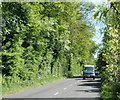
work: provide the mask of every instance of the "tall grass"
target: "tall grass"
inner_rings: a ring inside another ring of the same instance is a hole
[[[2,87],[4,87],[2,90],[2,95],[4,96],[14,93],[22,91],[28,89],[44,85],[50,83],[60,80],[66,78],[61,76],[62,77],[56,77],[51,75],[51,76],[46,77],[42,79],[43,78],[38,78],[31,80],[24,80],[24,81],[20,79],[18,78],[20,77],[16,77],[16,80],[15,78],[5,77],[2,78]]]

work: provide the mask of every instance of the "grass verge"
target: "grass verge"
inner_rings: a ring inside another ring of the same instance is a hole
[[[48,77],[47,77],[43,79],[37,79],[39,78],[29,81],[24,81],[18,80],[20,81],[15,80],[18,82],[13,82],[11,79],[11,82],[3,78],[3,79],[4,83],[3,81],[2,88],[3,86],[2,93],[2,97],[5,96],[15,93],[29,89],[37,87],[51,83],[59,81],[65,79],[65,77],[56,77],[50,76]],[[6,81],[6,84],[3,84],[5,83]]]

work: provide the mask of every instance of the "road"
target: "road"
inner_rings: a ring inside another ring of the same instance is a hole
[[[94,81],[92,78],[88,78],[85,80],[82,79],[82,76],[77,76],[75,77],[74,77],[62,80],[58,82],[52,83],[39,87],[38,87],[31,89],[27,90],[17,93],[13,94],[3,97],[4,98],[99,98],[100,96],[100,86],[101,82],[100,78],[96,78]]]

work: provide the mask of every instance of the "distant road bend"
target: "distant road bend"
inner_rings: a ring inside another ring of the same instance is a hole
[[[96,78],[94,81],[92,78],[88,78],[85,80],[83,80],[82,76],[76,76],[74,77],[62,80],[58,82],[52,83],[39,87],[34,88],[27,90],[17,93],[13,94],[3,97],[4,98],[100,98],[100,88],[101,80],[100,78]]]

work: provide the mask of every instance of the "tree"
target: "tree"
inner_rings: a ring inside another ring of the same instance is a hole
[[[102,58],[99,57],[101,56],[99,56],[98,62],[100,63],[101,60],[103,64],[105,60],[106,63],[108,63],[104,65],[102,69],[104,68],[105,69],[102,73],[103,82],[101,83],[103,83],[102,90],[102,97],[105,98],[119,99],[120,97],[120,88],[118,88],[120,84],[119,83],[120,79],[119,81],[120,74],[119,69],[120,71],[119,64],[119,47],[120,49],[119,42],[120,41],[119,34],[119,23],[120,19],[119,21],[120,15],[119,17],[120,13],[119,15],[120,11],[119,10],[120,5],[119,7],[120,2],[112,2],[111,1],[109,9],[108,7],[104,8],[103,6],[103,9],[101,11],[100,19],[104,18],[105,22],[107,26],[105,29],[104,37],[103,41],[104,51],[102,54]],[[99,13],[98,11],[94,16],[94,19]],[[108,92],[105,92],[106,88],[108,88],[107,91]],[[99,59],[101,59],[100,61]],[[108,86],[110,87],[107,87]]]

